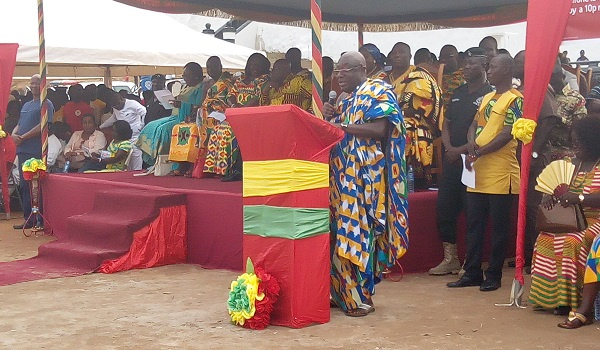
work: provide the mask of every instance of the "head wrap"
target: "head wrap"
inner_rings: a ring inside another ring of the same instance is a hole
[[[370,55],[374,58],[378,66],[379,65],[384,65],[384,57],[381,53],[377,46],[371,43],[367,43],[369,44],[365,44],[359,49],[364,49],[368,51]]]

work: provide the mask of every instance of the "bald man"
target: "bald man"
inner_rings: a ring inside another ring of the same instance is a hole
[[[481,291],[492,291],[500,288],[507,243],[509,238],[510,222],[510,214],[513,197],[519,193],[520,177],[520,169],[516,154],[518,143],[511,135],[512,127],[516,120],[522,117],[523,95],[512,87],[514,61],[509,55],[501,54],[491,59],[489,64],[488,75],[489,84],[496,86],[496,91],[485,95],[468,133],[468,155],[465,162],[466,169],[475,169],[475,185],[467,188],[467,255],[464,267],[465,273],[459,280],[448,284],[452,288],[456,287],[479,286]],[[485,272],[485,281],[481,267],[485,231],[488,217],[492,219],[492,250],[489,260],[489,266]]]
[[[40,99],[41,79],[40,75],[36,74],[31,77],[30,84],[30,88],[33,98],[33,100],[27,102],[22,106],[19,121],[12,134],[12,137],[17,146],[17,154],[19,162],[20,184],[20,188],[22,199],[24,220],[27,220],[31,214],[31,201],[29,183],[23,178],[22,163],[32,158],[41,159],[42,155],[41,124],[41,103]],[[35,226],[43,226],[43,221],[40,216],[28,221],[26,228],[31,228]],[[48,122],[51,122],[54,114],[54,107],[51,101],[47,99]],[[12,228],[19,229],[24,229],[25,223],[16,225]],[[43,198],[39,198],[40,210]]]
[[[334,74],[338,75],[340,88],[349,95],[336,107],[325,103],[324,115],[332,124],[345,132],[345,137],[331,151],[330,168],[332,173],[330,187],[332,239],[331,292],[332,300],[349,316],[356,317],[365,316],[375,310],[372,299],[375,283],[382,279],[382,272],[394,265],[407,250],[408,238],[406,176],[404,156],[405,140],[405,128],[401,111],[391,86],[381,80],[367,78],[365,58],[358,52],[346,52],[340,59]]]

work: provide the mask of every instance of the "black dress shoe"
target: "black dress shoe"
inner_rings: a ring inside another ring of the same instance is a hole
[[[477,279],[466,276],[462,276],[458,281],[448,283],[446,287],[453,288],[467,287],[474,286],[480,286],[482,283],[482,279]]]
[[[34,226],[30,225],[32,224],[25,225],[25,223],[21,223],[23,224],[17,224],[13,225],[13,229],[20,230],[26,228],[24,229],[29,229]]]
[[[499,281],[487,280],[483,282],[480,287],[480,291],[484,291],[485,292],[490,291],[494,291],[500,288],[501,286],[501,282]]]

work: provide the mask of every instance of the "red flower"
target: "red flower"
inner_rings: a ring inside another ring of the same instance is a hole
[[[256,300],[255,305],[255,315],[244,323],[244,327],[257,330],[265,329],[270,322],[270,317],[274,308],[273,304],[277,301],[280,290],[277,280],[271,275],[267,273],[260,267],[255,267],[255,273],[260,280],[258,291],[259,295],[264,293],[264,298],[261,300]]]

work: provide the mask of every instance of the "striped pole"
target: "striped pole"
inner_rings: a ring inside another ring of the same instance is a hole
[[[323,106],[323,86],[322,53],[322,23],[321,0],[311,0],[311,18],[312,40],[312,107],[314,115],[322,119],[323,119],[323,112],[322,114]]]
[[[38,24],[39,46],[39,66],[41,79],[40,86],[41,119],[40,123],[41,127],[42,153],[42,160],[45,164],[47,163],[48,143],[48,121],[47,98],[47,68],[45,54],[44,20],[43,4],[43,0],[37,0],[38,6]]]
[[[363,46],[364,44],[364,25],[363,23],[359,23],[357,24],[358,34],[358,46],[359,48]]]

